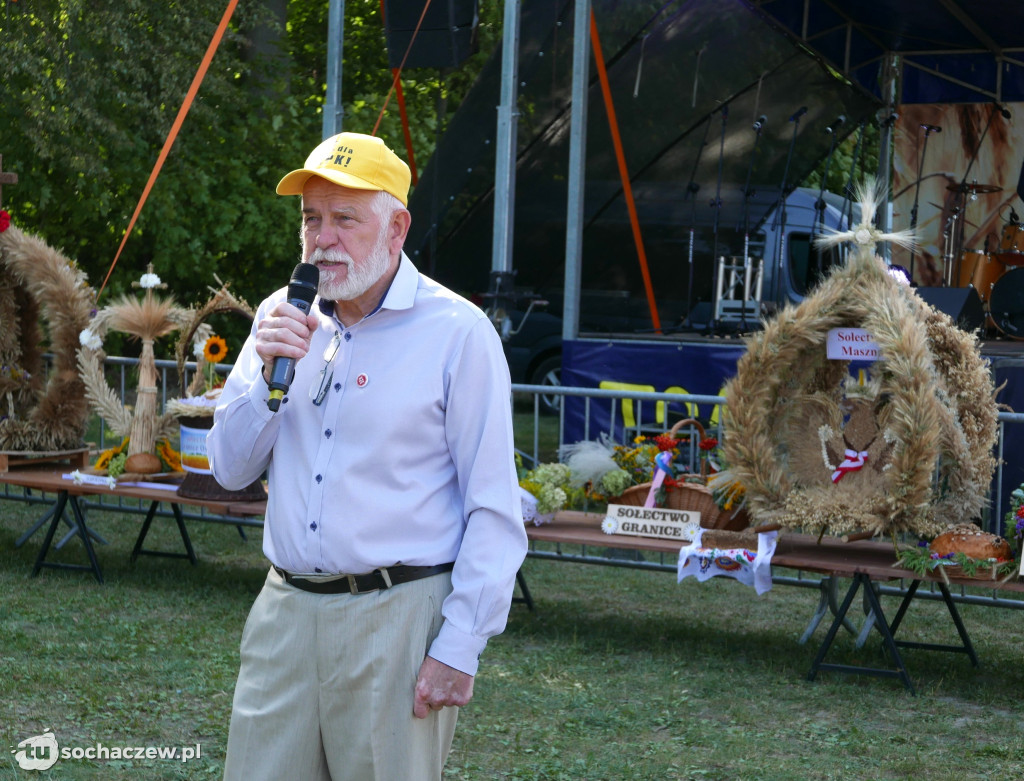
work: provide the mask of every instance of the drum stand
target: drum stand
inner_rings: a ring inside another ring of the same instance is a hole
[[[923,168],[926,155],[928,142],[931,132],[941,132],[941,128],[930,124],[921,125],[925,131],[925,134],[919,164],[917,180],[915,184],[915,193],[913,205],[911,211],[910,231],[916,230],[918,217],[920,186],[922,180]],[[909,265],[909,272],[911,280],[913,281],[916,252],[916,243],[911,244],[911,253]]]
[[[787,222],[786,203],[788,194],[788,175],[795,145],[799,130],[800,118],[807,113],[807,106],[802,106],[788,120],[794,124],[783,172],[779,197],[774,213],[772,225],[773,230],[777,229],[776,263],[772,270],[771,297],[772,302],[781,308],[780,298],[783,296],[782,277],[786,269],[787,261],[785,255],[786,244],[785,239],[785,229]]]
[[[959,245],[962,241],[962,233],[960,229],[960,216],[962,199],[958,197],[957,204],[953,209],[945,225],[943,234],[944,238],[943,267],[943,286],[948,287],[955,287],[960,274],[960,254]]]
[[[707,144],[711,122],[711,118],[709,114],[705,127],[704,135],[696,155],[684,198],[689,198],[691,202],[691,210],[688,245],[688,275],[686,319],[692,324],[693,320],[694,257],[695,232],[696,220],[696,195],[700,188],[700,184],[694,181],[704,148]]]

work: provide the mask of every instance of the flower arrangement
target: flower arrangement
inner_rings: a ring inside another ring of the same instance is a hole
[[[713,498],[717,506],[726,511],[737,511],[745,506],[746,500],[746,492],[743,485],[729,467],[724,453],[717,443],[712,456],[708,456],[712,466],[708,478],[708,486],[711,490]]]
[[[1024,556],[1024,483],[1011,493],[1011,509],[1005,514],[1005,530],[1004,537],[1008,540],[1017,540],[1018,557]]]
[[[205,382],[205,388],[207,392],[222,386],[224,381],[216,376],[216,366],[227,355],[227,342],[221,337],[215,334],[210,336],[203,342],[197,341],[194,346],[194,353],[197,359],[201,357],[205,360],[207,367]]]
[[[204,330],[199,330],[193,345],[193,353],[197,362],[197,374],[185,397],[171,400],[167,403],[167,409],[178,417],[181,422],[193,418],[212,418],[225,380],[215,372],[217,365],[228,353],[227,341],[214,333],[203,339]],[[188,426],[198,425],[197,421],[193,420]]]
[[[668,434],[661,434],[655,437],[636,436],[630,445],[614,444],[605,433],[599,441],[584,441],[565,447],[562,452],[571,475],[571,485],[582,490],[586,499],[603,502],[619,496],[630,487],[652,482],[656,469],[656,459],[660,453],[669,452],[673,459],[678,455],[681,441]],[[674,475],[667,475],[663,484],[663,490],[670,491],[678,484]]]
[[[11,221],[9,213],[5,210],[0,210],[0,233],[6,231],[10,226]]]
[[[524,470],[521,457],[517,454],[516,463],[519,470],[523,514],[524,520],[539,525],[552,519],[554,513],[568,505],[570,501],[579,491],[571,486],[570,481],[571,474],[567,465],[560,463],[544,463],[530,470]]]
[[[536,498],[536,511],[542,515],[552,514],[566,505],[571,489],[569,485],[570,473],[567,465],[559,463],[543,463],[525,473],[520,480],[520,487]]]
[[[585,486],[587,499],[606,501],[620,496],[628,488],[651,483],[656,475],[658,456],[663,453],[671,454],[669,458],[661,458],[662,462],[670,465],[657,496],[659,504],[682,483],[704,484],[721,470],[723,462],[718,439],[705,434],[704,429],[696,421],[686,420],[676,424],[671,431],[651,437],[639,435],[628,445],[615,444],[605,435],[597,442],[581,442],[563,449],[563,455],[573,475],[573,484]],[[743,500],[743,487],[730,475],[728,479],[720,483],[716,498],[719,506],[725,509],[739,508]],[[676,436],[678,429],[686,423],[697,427],[696,453],[697,462],[692,470],[688,464],[679,462],[681,447],[692,440],[686,435]]]

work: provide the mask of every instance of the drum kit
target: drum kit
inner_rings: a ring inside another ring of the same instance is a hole
[[[998,249],[991,252],[987,246],[983,249],[962,249],[962,225],[957,225],[960,214],[957,210],[950,216],[946,228],[946,285],[964,288],[973,288],[981,300],[986,316],[986,324],[1009,338],[1024,340],[1024,224],[1020,224],[1011,208],[1011,220],[1003,227]],[[949,185],[950,190],[963,191],[972,195],[996,192],[1002,188],[992,185],[970,184],[962,185]]]

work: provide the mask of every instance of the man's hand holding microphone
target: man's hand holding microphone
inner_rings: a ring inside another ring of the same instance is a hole
[[[270,388],[269,409],[276,413],[293,378],[295,365],[309,350],[312,337],[318,323],[316,316],[310,312],[319,281],[319,269],[310,263],[298,263],[295,268],[290,281],[286,300],[275,305],[264,319],[258,322],[254,348],[264,362],[263,375]]]

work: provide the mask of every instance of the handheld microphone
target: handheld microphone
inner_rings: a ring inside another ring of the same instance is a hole
[[[760,131],[766,123],[767,119],[766,115],[761,114],[752,126],[755,131]]]
[[[802,107],[789,118],[789,121],[794,122],[796,121],[805,114],[806,114],[808,109],[805,105],[804,107]]]
[[[930,132],[940,133],[943,129],[939,126],[927,124],[921,124],[920,127],[927,131],[925,132],[932,133]]]
[[[287,301],[305,314],[309,313],[313,301],[316,295],[319,281],[319,269],[311,263],[299,263],[295,267],[290,280],[287,293]],[[270,395],[267,403],[270,410],[276,413],[293,379],[295,363],[295,359],[276,356],[273,362],[269,385]]]
[[[845,115],[839,115],[836,119],[830,126],[826,127],[825,132],[828,134],[833,134],[840,127],[845,123],[846,119]]]

